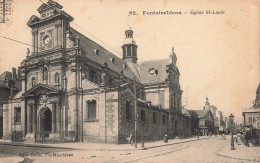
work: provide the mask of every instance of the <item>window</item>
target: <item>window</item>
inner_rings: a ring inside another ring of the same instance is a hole
[[[95,71],[90,70],[89,80],[92,82],[96,83],[97,82],[96,77],[97,76]]]
[[[14,123],[21,123],[21,108],[19,107],[15,107],[14,112]]]
[[[166,115],[163,115],[163,124],[166,124],[167,122]]]
[[[108,81],[108,85],[109,87],[113,86],[113,80],[111,76]]]
[[[127,120],[131,120],[131,105],[129,101],[126,101],[126,118]]]
[[[92,100],[94,101],[88,101],[87,104],[87,119],[90,120],[95,120],[96,118],[96,100]]]
[[[131,56],[131,45],[127,45],[127,56]]]
[[[34,78],[33,76],[31,80],[32,83],[31,84],[33,88],[36,84],[35,76]]]
[[[143,110],[141,110],[141,121],[143,121],[144,123],[145,119],[145,111]]]
[[[156,112],[153,112],[153,123],[157,123],[157,116]]]
[[[43,80],[48,80],[48,75],[47,68],[45,66],[43,69]]]
[[[60,77],[59,73],[55,73],[55,83],[58,84],[60,83]]]

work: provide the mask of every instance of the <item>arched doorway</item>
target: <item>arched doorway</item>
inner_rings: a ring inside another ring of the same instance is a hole
[[[50,109],[48,108],[42,108],[41,113],[39,119],[40,117],[40,124],[41,132],[44,132],[45,133],[45,137],[49,137],[49,134],[52,130],[52,113]]]
[[[44,121],[44,131],[50,132],[51,130],[52,132],[52,111],[51,113],[50,109],[47,109],[43,114],[45,118]]]

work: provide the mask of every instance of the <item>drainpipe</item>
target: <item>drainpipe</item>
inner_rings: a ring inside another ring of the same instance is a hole
[[[137,104],[136,93],[136,89],[135,76],[134,79],[134,85],[133,83],[134,89],[134,103],[135,117],[135,148],[137,148],[137,123],[138,119],[137,114]]]

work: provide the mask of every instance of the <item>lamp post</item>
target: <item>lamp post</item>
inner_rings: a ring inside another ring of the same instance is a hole
[[[231,139],[231,146],[230,150],[235,150],[234,144],[233,133],[233,126],[234,116],[231,112],[231,115],[229,117],[230,119],[230,123],[232,124],[230,124],[232,136]]]

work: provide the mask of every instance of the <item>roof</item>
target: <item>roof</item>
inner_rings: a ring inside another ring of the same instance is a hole
[[[10,89],[10,88],[6,83],[4,80],[0,80],[0,88],[5,88]]]
[[[205,109],[201,110],[193,110],[197,112],[198,116],[198,118],[205,118],[209,111],[208,109]]]
[[[256,94],[260,94],[260,83],[259,83],[256,93]]]
[[[169,64],[169,60],[167,59],[163,59],[165,60],[148,61],[142,62],[138,64],[137,63],[136,69],[137,67],[139,77],[141,78],[141,82],[144,84],[162,83],[166,81],[164,80],[168,77],[168,73],[166,71],[167,67],[165,66]]]
[[[10,89],[10,88],[7,84],[6,82],[12,78],[12,73],[7,71],[6,71],[0,75],[0,88],[5,88]]]
[[[127,62],[118,57],[107,50],[103,47],[99,45],[85,36],[80,33],[74,29],[70,27],[70,31],[72,35],[72,37],[76,38],[78,34],[80,41],[80,47],[82,47],[86,53],[86,57],[91,60],[101,65],[103,65],[106,63],[108,68],[118,73],[119,73],[122,71],[125,76],[132,79],[136,78],[136,82],[140,82],[139,78],[137,77],[136,76],[129,66],[124,66],[127,65]],[[98,48],[99,53],[98,54],[95,52]],[[113,57],[115,61],[111,62],[111,60]]]
[[[6,71],[0,75],[0,80],[6,80],[4,81],[11,79],[12,77],[12,73],[7,71]]]
[[[184,108],[182,108],[182,114],[183,114],[187,116],[191,116],[188,110]]]

